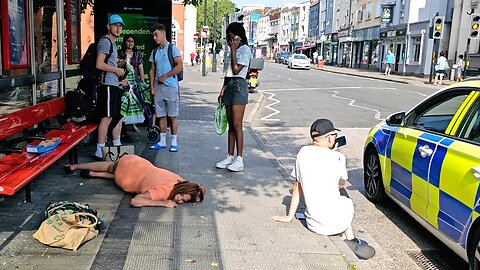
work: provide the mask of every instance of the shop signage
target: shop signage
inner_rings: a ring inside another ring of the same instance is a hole
[[[381,6],[382,10],[381,17],[381,22],[384,23],[392,23],[393,21],[393,6],[389,5],[383,5]]]
[[[338,36],[339,38],[349,36],[349,29],[345,29],[338,31]]]
[[[396,37],[405,36],[406,30],[406,28],[401,28],[403,29],[398,29],[386,31],[380,33],[380,36],[383,40],[383,38],[387,38]]]
[[[353,41],[373,40],[378,40],[380,37],[380,26],[375,26],[377,27],[373,27],[365,29],[354,30],[352,33]]]

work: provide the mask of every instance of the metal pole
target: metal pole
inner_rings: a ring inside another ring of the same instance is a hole
[[[467,71],[466,73],[468,66],[469,68],[470,63],[469,54],[471,38],[467,38],[467,44],[466,51],[464,57],[464,63],[463,74],[463,79],[467,78],[466,77]]]
[[[206,71],[206,63],[205,65],[206,59],[206,47],[207,49],[206,43],[207,45],[206,39],[203,44],[203,48],[202,65],[202,76],[205,77],[207,72]],[[206,26],[207,24],[207,0],[203,0],[204,2],[204,11],[203,26]]]
[[[217,72],[217,68],[216,49],[216,43],[217,35],[216,37],[217,15],[217,0],[214,0],[214,12],[213,31],[213,36],[212,34],[213,40],[213,51],[212,68],[212,72]]]
[[[429,83],[432,83],[432,75],[435,74],[434,69],[434,68],[436,64],[436,59],[438,48],[439,43],[436,38],[435,40],[434,38],[433,50],[431,60],[431,66],[430,70]]]
[[[407,26],[405,42],[404,56],[403,63],[402,76],[405,76],[406,70],[406,62],[409,56],[409,50],[410,28],[410,24],[408,21]]]

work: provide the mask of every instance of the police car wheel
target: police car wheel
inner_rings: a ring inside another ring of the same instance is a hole
[[[469,270],[480,270],[480,228],[477,228],[472,238],[471,243],[472,244],[468,243],[468,254]]]
[[[373,202],[381,202],[385,197],[385,192],[383,184],[381,169],[379,160],[378,155],[375,150],[369,149],[365,155],[364,164],[364,185],[367,199]]]

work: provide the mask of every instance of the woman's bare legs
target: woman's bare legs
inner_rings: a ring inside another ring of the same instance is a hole
[[[229,126],[228,129],[228,155],[234,155],[235,149],[235,145],[237,150],[237,156],[243,156],[243,146],[244,142],[243,125],[243,121],[244,113],[246,105],[232,105],[226,107],[227,117]]]
[[[90,174],[89,172],[90,177],[100,178],[113,179],[114,179],[114,174],[113,174],[109,172],[100,172],[90,171]]]
[[[93,162],[89,163],[71,164],[65,166],[69,166],[72,171],[79,170],[86,170],[90,171],[89,174],[90,177],[96,177],[101,178],[114,179],[114,174],[112,173],[115,162],[108,162],[105,161],[101,162]]]
[[[96,172],[108,172],[109,166],[113,166],[114,162],[101,161],[99,162],[82,163],[78,164],[70,164],[68,165],[72,171],[77,170],[88,170]]]

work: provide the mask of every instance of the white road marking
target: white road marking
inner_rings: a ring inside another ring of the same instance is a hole
[[[378,110],[371,108],[354,104],[356,100],[346,97],[338,96],[339,91],[331,91],[335,93],[331,96],[333,97],[346,100],[350,100],[349,104],[347,105],[354,107],[363,109],[373,111],[375,112],[375,119],[380,120],[380,121],[385,119],[380,118],[381,114],[382,113]]]
[[[259,90],[258,92],[263,95],[269,95],[267,100],[274,101],[264,107],[274,112],[265,116],[260,119],[262,121],[280,121],[280,119],[271,117],[280,113],[280,111],[272,107],[282,101],[274,98],[276,94],[271,92],[293,91],[310,90],[317,90],[324,91],[333,92],[332,97],[345,100],[349,100],[348,105],[353,107],[371,111],[375,112],[374,118],[381,121],[384,120],[381,116],[381,112],[376,109],[364,106],[357,105],[355,104],[356,100],[348,97],[340,96],[338,91],[334,90],[336,89],[340,90],[349,89],[383,89],[396,90],[396,88],[372,87],[357,87],[353,86],[349,87],[338,87],[316,88],[291,88],[277,89]]]
[[[265,94],[270,95],[267,99],[273,101],[273,102],[264,107],[274,112],[268,115],[261,118],[260,120],[265,121],[278,121],[281,119],[272,118],[274,119],[270,118],[275,115],[280,113],[280,111],[273,108],[271,107],[279,103],[281,102],[273,97],[276,95],[276,94],[265,91],[258,91],[259,93],[263,95]]]

